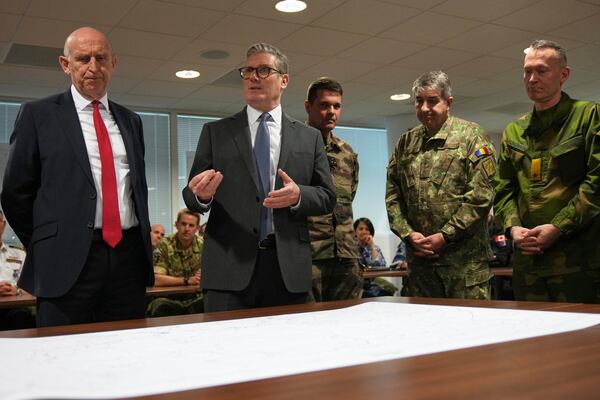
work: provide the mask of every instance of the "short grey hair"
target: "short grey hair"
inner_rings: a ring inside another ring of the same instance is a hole
[[[567,59],[566,50],[561,45],[556,42],[549,40],[534,40],[529,46],[529,50],[552,49],[556,52],[557,56],[563,67],[567,67]]]
[[[442,71],[431,71],[422,75],[414,81],[412,88],[413,94],[416,97],[419,91],[429,89],[436,90],[440,92],[444,100],[448,100],[452,95],[452,90],[450,80],[447,74]]]
[[[252,55],[256,53],[266,53],[271,54],[275,56],[275,62],[276,66],[280,73],[284,74],[288,74],[289,66],[289,61],[286,55],[282,53],[279,49],[272,45],[267,43],[258,43],[253,45],[248,48],[246,54],[246,58],[248,58]]]

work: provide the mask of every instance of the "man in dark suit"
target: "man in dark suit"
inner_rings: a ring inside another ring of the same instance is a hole
[[[65,41],[64,56],[58,58],[62,69],[71,78],[72,86],[67,92],[24,104],[20,109],[10,141],[11,146],[3,184],[1,200],[7,219],[26,248],[28,253],[18,286],[37,296],[38,326],[46,326],[137,318],[143,318],[145,309],[145,285],[153,285],[142,124],[138,115],[108,100],[107,87],[117,63],[109,42],[104,34],[92,28],[84,27],[74,31]]]
[[[318,131],[290,118],[282,112],[280,101],[289,79],[287,57],[271,45],[261,43],[249,47],[244,67],[240,68],[247,107],[234,116],[204,125],[199,141],[188,185],[182,192],[188,208],[202,212],[211,211],[206,231],[202,263],[203,269],[201,285],[205,292],[205,311],[214,311],[302,303],[311,287],[311,255],[306,217],[331,212],[335,203],[335,194],[322,139]]]

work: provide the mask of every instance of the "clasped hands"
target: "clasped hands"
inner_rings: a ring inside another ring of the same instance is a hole
[[[426,236],[419,232],[412,232],[408,237],[409,244],[413,247],[414,255],[418,257],[431,258],[438,258],[440,253],[447,245],[441,232]]]
[[[6,281],[0,281],[0,296],[13,296],[17,294],[17,287],[11,284],[10,282]]]
[[[545,250],[552,246],[561,234],[560,229],[551,224],[543,224],[530,229],[518,226],[513,226],[511,229],[511,235],[513,239],[514,245],[518,247],[524,255],[538,255],[543,254]]]
[[[283,208],[297,205],[300,198],[300,190],[297,184],[280,168],[278,174],[283,183],[283,187],[269,192],[262,204],[267,208]],[[208,204],[214,196],[223,179],[223,174],[219,171],[211,169],[203,172],[193,177],[188,184],[189,189],[193,192],[202,203]]]

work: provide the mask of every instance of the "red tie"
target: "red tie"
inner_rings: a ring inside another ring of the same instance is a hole
[[[103,239],[110,247],[114,248],[122,238],[122,232],[118,204],[116,178],[113,155],[108,133],[99,111],[99,101],[93,101],[93,117],[99,149],[101,164],[102,209],[102,233]]]

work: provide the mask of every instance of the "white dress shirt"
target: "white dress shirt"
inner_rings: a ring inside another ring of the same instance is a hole
[[[115,120],[109,110],[107,93],[99,101],[99,111],[108,132],[113,154],[117,186],[119,211],[122,229],[128,229],[138,224],[132,199],[132,192],[130,170],[124,142]],[[85,99],[72,84],[71,91],[81,126],[97,194],[96,201],[95,229],[100,229],[102,225],[102,190],[101,186],[102,178],[101,163],[96,133],[93,120],[93,108],[92,101]]]

